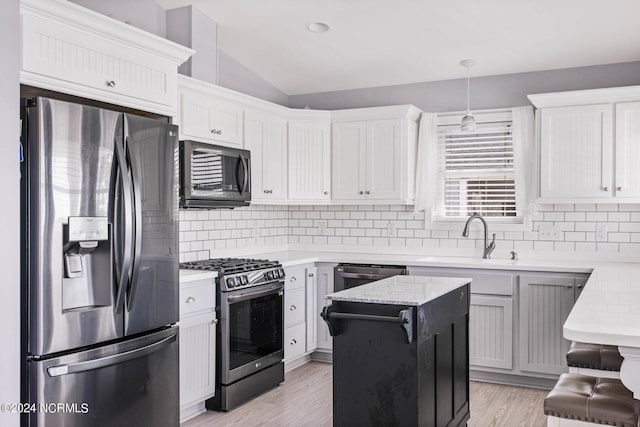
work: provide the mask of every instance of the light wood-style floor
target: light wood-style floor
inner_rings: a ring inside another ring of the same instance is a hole
[[[318,362],[311,362],[287,373],[285,382],[275,389],[227,413],[209,411],[184,423],[181,427],[272,426],[290,426],[294,427],[311,426],[332,426],[332,365]],[[476,382],[471,382],[470,387],[471,398],[470,402],[471,418],[467,426],[474,427],[545,427],[546,417],[543,412],[543,401],[548,391]]]

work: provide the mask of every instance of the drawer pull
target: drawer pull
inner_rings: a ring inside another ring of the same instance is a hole
[[[290,311],[296,310],[298,308],[294,305],[291,305],[290,307]]]
[[[296,339],[292,339],[290,343],[290,345],[294,345],[298,343],[297,342]]]
[[[215,324],[214,325],[218,323],[218,319],[216,318],[217,319],[213,319],[211,322],[211,324]]]
[[[215,135],[220,135],[222,134],[222,130],[212,129],[211,128],[211,133]]]
[[[309,276],[311,278],[315,277],[314,276],[314,274],[313,273],[309,273],[308,277]]]
[[[106,86],[112,88],[116,86],[116,85],[115,81],[111,80],[106,82]]]
[[[291,276],[290,278],[290,282],[294,282],[298,280],[297,279],[295,276]]]
[[[192,303],[193,303],[197,300],[194,297],[190,296],[186,299],[185,303],[186,302],[187,304]]]

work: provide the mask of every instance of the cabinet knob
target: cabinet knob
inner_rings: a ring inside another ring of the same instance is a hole
[[[291,310],[289,311],[293,311],[297,309],[298,308],[294,305],[291,305],[289,309]]]
[[[116,86],[116,85],[115,81],[111,80],[106,82],[106,86],[112,88]]]
[[[215,135],[220,135],[222,134],[222,130],[213,129],[212,128],[210,132]]]
[[[618,192],[622,191],[622,187],[620,185],[618,188],[617,186],[617,191],[620,191]]]
[[[365,194],[369,195],[370,193],[370,191],[365,191]]]
[[[609,191],[609,187],[605,187],[607,186],[603,187],[603,191],[608,192]]]
[[[296,339],[292,339],[290,342],[290,345],[294,345],[297,344],[297,340]]]
[[[294,282],[298,280],[297,279],[296,276],[291,276],[290,278],[290,282]]]
[[[308,277],[313,278],[314,276],[314,274],[313,273],[309,273]]]
[[[218,319],[213,319],[211,323],[215,325],[216,324],[218,323]]]
[[[187,305],[189,303],[193,303],[197,300],[194,297],[190,296],[186,299],[185,303],[186,301]]]
[[[328,195],[330,193],[328,191],[324,191],[323,193],[324,195]]]
[[[362,195],[365,193],[363,191],[359,191],[359,194]]]

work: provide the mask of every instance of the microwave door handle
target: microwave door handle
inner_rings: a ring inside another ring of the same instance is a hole
[[[243,183],[242,185],[243,180],[241,178],[239,174],[240,170],[240,167],[242,163],[242,158],[243,157],[239,156],[237,158],[235,170],[235,176],[236,180],[237,190],[239,194],[242,194],[243,190]]]
[[[124,227],[123,252],[123,258],[120,266],[120,270],[117,274],[118,285],[114,309],[116,313],[120,313],[124,306],[124,302],[130,270],[132,253],[131,254],[133,235],[132,237],[133,199],[131,184],[123,144],[116,137],[115,144],[115,158],[118,169],[117,176],[121,182],[123,190],[122,195],[122,211],[114,213],[123,216],[117,220],[122,220]],[[115,184],[118,185],[118,178]]]
[[[244,177],[242,190],[241,193],[245,193],[248,189],[249,181],[249,174],[248,159],[243,158],[245,157],[240,156],[241,161],[243,166],[244,173]]]

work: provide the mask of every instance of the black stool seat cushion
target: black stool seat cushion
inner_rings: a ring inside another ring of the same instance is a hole
[[[619,371],[623,359],[616,346],[576,342],[572,342],[569,350],[566,356],[568,367],[588,368],[611,371]]]
[[[599,378],[576,374],[566,373],[561,375],[554,388],[550,392],[544,402],[544,408],[545,414],[563,418],[614,426],[629,427],[637,427],[640,407],[638,401],[633,398],[632,392],[625,387],[619,379]]]

